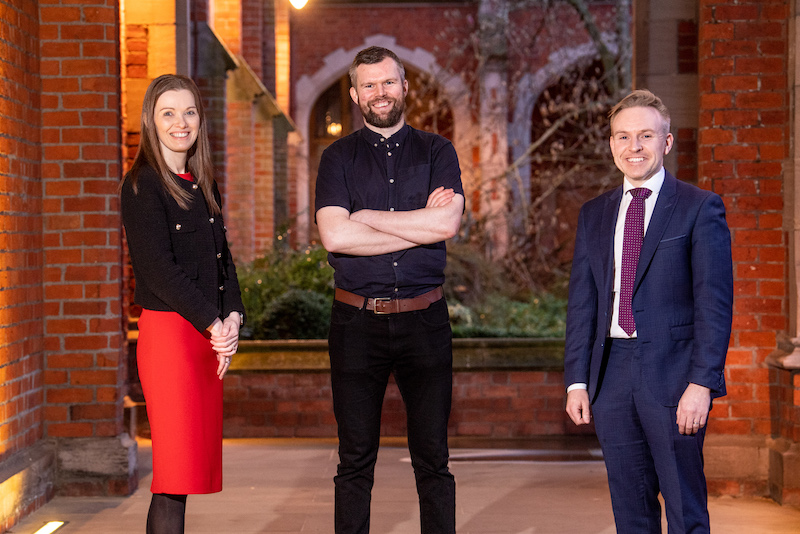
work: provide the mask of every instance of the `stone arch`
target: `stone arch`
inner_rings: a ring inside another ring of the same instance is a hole
[[[521,157],[531,142],[531,120],[533,107],[544,90],[563,73],[577,67],[582,63],[592,60],[598,54],[594,43],[588,42],[577,46],[560,48],[549,55],[547,64],[535,72],[527,74],[521,77],[516,94],[525,96],[516,100],[513,116],[513,120],[509,127],[508,135],[513,161]],[[526,163],[517,168],[524,191],[515,191],[513,195],[525,195],[525,199],[530,197],[530,165]],[[603,34],[603,40],[612,52],[616,51],[617,47],[612,34]]]
[[[313,219],[313,206],[309,205],[311,182],[312,178],[309,174],[309,139],[308,135],[312,110],[318,98],[337,80],[347,72],[356,54],[364,48],[371,46],[380,46],[392,50],[407,65],[418,71],[429,73],[437,80],[453,114],[455,136],[453,143],[462,161],[469,155],[467,139],[473,127],[468,107],[469,96],[467,87],[458,76],[449,75],[438,64],[433,54],[421,48],[410,49],[397,44],[395,37],[377,34],[365,38],[363,44],[348,50],[340,48],[323,57],[324,65],[313,74],[300,77],[294,87],[293,97],[295,112],[295,120],[301,138],[295,140],[295,150],[299,160],[296,169],[297,215],[298,241],[307,242],[311,234],[309,225]]]

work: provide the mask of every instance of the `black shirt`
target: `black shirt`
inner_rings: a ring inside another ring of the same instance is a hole
[[[364,209],[387,211],[408,211],[424,208],[430,193],[439,186],[452,189],[463,196],[458,159],[453,145],[446,138],[405,125],[388,139],[365,127],[335,142],[323,152],[317,177],[315,211],[327,206],[341,206],[351,213]],[[335,270],[336,287],[367,297],[385,297],[408,298],[419,295],[443,284],[446,258],[444,241],[392,253],[373,256],[356,256],[329,252],[328,261]]]

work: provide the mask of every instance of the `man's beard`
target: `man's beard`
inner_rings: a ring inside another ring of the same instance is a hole
[[[361,107],[362,114],[366,122],[371,125],[378,128],[391,128],[399,123],[403,116],[405,105],[404,100],[392,100],[393,104],[388,114],[382,117],[375,113],[368,104]]]

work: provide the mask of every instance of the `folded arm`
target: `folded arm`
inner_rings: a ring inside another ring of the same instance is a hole
[[[351,220],[349,211],[343,207],[335,206],[327,206],[318,210],[316,217],[321,240],[323,245],[329,252],[346,254],[358,256],[369,256],[390,253],[414,247],[418,244],[378,231],[367,225]]]
[[[430,194],[425,208],[404,212],[395,212],[371,210],[364,210],[351,214],[345,208],[337,206],[326,206],[317,211],[317,222],[323,246],[330,252],[362,256],[385,254],[407,249],[423,244],[438,242],[453,236],[458,228],[464,203],[463,197],[443,188],[438,188]],[[402,228],[395,228],[395,225],[422,225],[426,220],[437,229],[428,228],[426,232],[419,231],[415,233]],[[457,219],[451,223],[451,234],[442,228],[446,225],[447,215],[457,209]],[[395,219],[394,215],[413,214]]]
[[[463,195],[454,193],[451,189],[440,187],[433,191],[429,197],[425,208],[409,211],[382,211],[365,209],[352,214],[349,219],[365,224],[382,233],[390,235],[418,244],[432,244],[451,238],[457,233],[460,223],[465,201]]]

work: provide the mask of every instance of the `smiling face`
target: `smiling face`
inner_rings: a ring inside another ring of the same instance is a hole
[[[670,152],[673,142],[673,136],[668,131],[668,124],[658,111],[652,107],[636,106],[621,110],[614,118],[611,124],[612,135],[609,141],[615,164],[624,174],[633,185],[640,185],[662,169],[664,156]]]
[[[405,98],[408,88],[408,82],[402,78],[399,67],[392,58],[386,57],[381,62],[373,64],[361,64],[356,69],[356,86],[350,89],[351,97],[361,110],[366,123],[374,130],[390,135],[404,124],[403,114],[405,107]]]
[[[161,151],[165,161],[172,172],[185,172],[185,165],[187,158],[187,153],[194,145],[197,139],[200,123],[200,119],[194,96],[188,89],[166,91],[156,101],[153,120]]]

